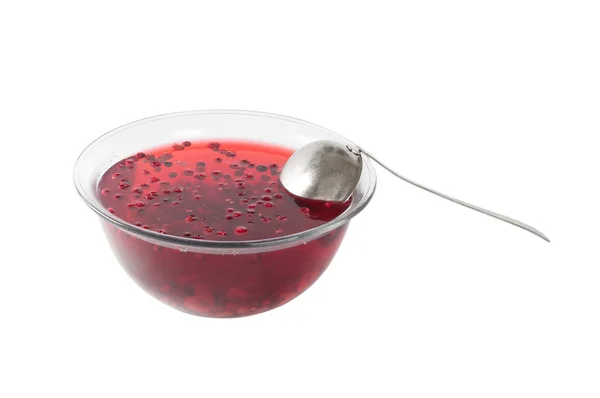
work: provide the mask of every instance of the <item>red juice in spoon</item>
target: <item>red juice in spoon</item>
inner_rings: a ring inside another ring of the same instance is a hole
[[[259,240],[283,236],[309,230],[334,219],[348,208],[350,201],[343,204],[300,202],[287,193],[279,183],[280,169],[293,152],[288,149],[260,143],[228,141],[214,142],[185,142],[140,152],[115,164],[105,172],[99,183],[98,194],[103,205],[118,218],[139,228],[190,239],[213,241],[238,241]],[[216,317],[230,317],[250,315],[277,307],[306,290],[325,270],[338,248],[346,231],[345,225],[307,243],[283,249],[258,253],[231,255],[185,252],[147,242],[109,224],[105,224],[109,240],[117,256],[130,276],[145,290],[169,305],[192,314]]]

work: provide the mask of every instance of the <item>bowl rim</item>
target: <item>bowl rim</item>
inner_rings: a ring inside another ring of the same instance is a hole
[[[363,156],[363,168],[367,168],[370,185],[362,199],[357,204],[353,202],[346,211],[334,219],[323,224],[307,230],[288,235],[258,240],[230,241],[202,240],[165,234],[140,228],[117,217],[101,206],[97,206],[87,194],[80,176],[81,165],[87,153],[95,146],[107,139],[137,125],[163,119],[193,115],[223,114],[242,115],[273,118],[304,125],[332,135],[337,139],[358,148],[358,146],[341,135],[322,126],[300,119],[279,114],[256,111],[229,109],[206,109],[167,113],[144,118],[122,125],[105,133],[90,143],[80,154],[75,163],[73,171],[73,179],[75,187],[79,195],[88,206],[103,219],[123,230],[140,237],[176,246],[215,250],[224,249],[252,249],[261,247],[288,246],[297,244],[315,239],[345,224],[362,211],[372,199],[377,187],[377,178],[374,165],[368,156]]]

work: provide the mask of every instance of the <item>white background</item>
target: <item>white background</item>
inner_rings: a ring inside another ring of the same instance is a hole
[[[353,393],[365,397],[596,397],[600,395],[599,145],[594,142],[600,130],[600,15],[597,1],[484,1],[336,2],[226,1],[153,2],[12,1],[0,5],[0,146],[2,154],[0,305],[0,397],[179,397],[183,396],[230,397],[346,397]],[[137,119],[174,111],[221,108],[248,109],[296,116],[335,130],[368,149],[407,176],[446,193],[530,223],[551,237],[550,245],[524,231],[443,200],[392,178],[380,169],[378,193],[368,208],[353,221],[346,239],[330,268],[308,292],[284,307],[262,315],[236,320],[214,320],[193,317],[173,310],[146,295],[123,273],[104,239],[97,218],[78,197],[71,183],[72,166],[81,149],[105,131]]]

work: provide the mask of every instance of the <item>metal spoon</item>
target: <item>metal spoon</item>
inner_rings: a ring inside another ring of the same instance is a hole
[[[549,242],[551,241],[541,232],[535,228],[517,220],[465,202],[426,187],[399,174],[384,164],[362,148],[354,148],[337,141],[315,141],[300,148],[291,156],[281,171],[280,180],[285,189],[295,196],[301,198],[320,201],[344,202],[351,196],[358,184],[362,170],[362,154],[367,156],[395,176],[417,187],[458,204],[516,226],[528,231]]]

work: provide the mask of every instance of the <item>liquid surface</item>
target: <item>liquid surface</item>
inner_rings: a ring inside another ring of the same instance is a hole
[[[101,178],[99,186],[99,196],[104,206],[117,217],[140,228],[152,230],[161,233],[194,239],[226,241],[257,240],[292,234],[314,228],[335,218],[346,210],[350,202],[342,204],[300,202],[285,191],[279,182],[279,170],[293,153],[289,149],[257,143],[228,141],[216,142],[185,142],[140,152],[113,165]]]

